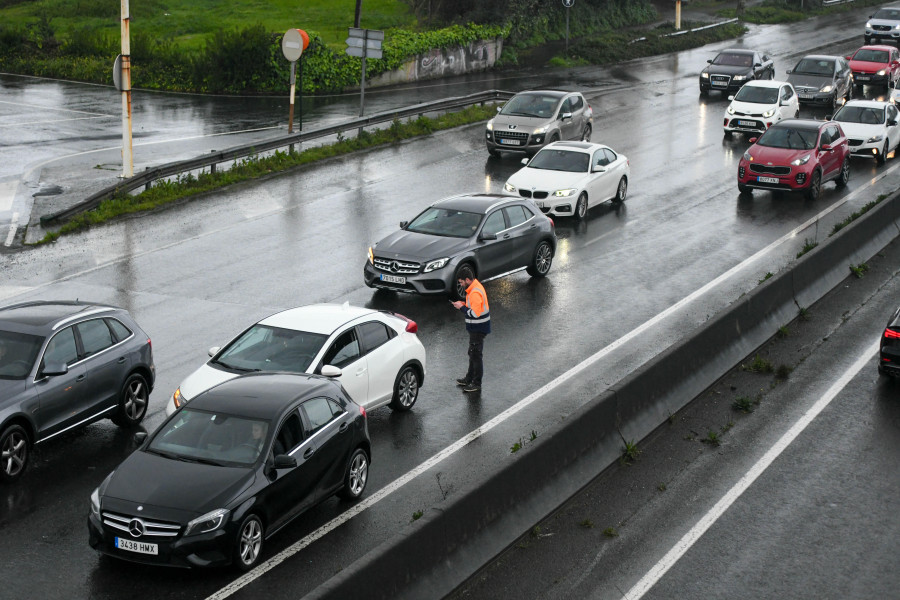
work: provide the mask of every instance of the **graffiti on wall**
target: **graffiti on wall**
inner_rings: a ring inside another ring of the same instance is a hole
[[[462,47],[438,49],[433,49],[404,64],[400,69],[380,75],[366,84],[371,86],[387,85],[424,79],[437,78],[485,70],[493,66],[502,50],[502,38],[492,40],[481,40],[472,42]]]

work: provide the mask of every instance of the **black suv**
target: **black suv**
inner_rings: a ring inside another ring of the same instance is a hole
[[[746,49],[727,49],[722,51],[713,59],[708,60],[709,65],[701,71],[699,78],[699,86],[701,95],[706,95],[711,91],[721,91],[726,94],[738,91],[747,81],[763,79],[774,79],[774,62],[765,54],[757,51]]]
[[[108,417],[120,427],[134,427],[144,418],[155,377],[155,372],[150,339],[124,309],[95,303],[35,301],[0,307],[0,483],[10,483],[18,479],[27,467],[31,447],[64,432]]]

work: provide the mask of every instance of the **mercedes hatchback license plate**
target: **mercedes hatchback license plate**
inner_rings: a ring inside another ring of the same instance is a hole
[[[758,182],[763,183],[770,183],[775,184],[779,183],[779,179],[775,177],[769,177],[759,176],[758,178]]]
[[[813,94],[799,94],[799,98],[802,99],[809,100],[814,98]]]
[[[501,139],[499,140],[501,144],[510,145],[521,145],[521,141],[517,139]]]
[[[406,283],[405,277],[396,276],[384,274],[380,274],[380,279],[385,282],[391,283],[402,284]]]
[[[130,540],[117,537],[115,539],[117,548],[134,552],[154,555],[158,555],[158,545],[154,543],[137,542]]]

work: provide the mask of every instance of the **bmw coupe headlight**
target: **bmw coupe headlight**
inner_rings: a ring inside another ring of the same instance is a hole
[[[493,131],[493,119],[492,119],[488,121],[486,127],[488,131]]]
[[[805,164],[810,160],[811,154],[810,156],[809,154],[802,157],[798,158],[791,162],[791,165],[796,166],[800,166]]]
[[[449,262],[449,257],[446,257],[434,260],[427,263],[424,268],[424,272],[427,273],[439,269],[443,268]]]
[[[541,127],[534,129],[533,133],[534,135],[546,133],[547,129],[547,126],[543,126],[545,127]]]
[[[101,519],[100,512],[100,502],[99,487],[92,492],[90,499],[90,505],[91,513],[99,520]]]
[[[201,516],[189,522],[186,528],[185,535],[204,533],[216,530],[222,526],[229,514],[229,510],[225,509],[217,509]]]
[[[700,76],[704,79],[708,79],[709,78],[709,74],[706,72],[701,72]]]
[[[734,81],[742,81],[747,79],[749,77],[746,75],[735,75],[733,78]]]
[[[833,90],[833,85],[829,84],[824,86],[820,89],[821,94],[822,93],[827,93]]]
[[[509,183],[508,181],[504,186],[504,190],[507,192],[512,193],[517,193],[517,188]]]
[[[775,115],[776,110],[773,108],[763,113],[763,117],[765,118],[769,118]]]
[[[749,151],[748,149],[743,155],[743,159],[751,162],[754,160],[752,156]]]
[[[727,113],[732,115],[736,112],[732,106],[729,106],[727,109]]]
[[[882,141],[884,138],[883,134],[870,137],[867,141],[867,143],[873,143]]]
[[[574,194],[577,190],[574,188],[570,188],[568,189],[563,189],[554,191],[553,196],[556,197],[568,197]]]

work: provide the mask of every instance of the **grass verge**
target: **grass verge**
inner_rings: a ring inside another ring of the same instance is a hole
[[[340,139],[332,144],[309,148],[300,152],[286,152],[278,151],[268,156],[253,156],[234,162],[230,170],[217,170],[214,174],[204,170],[199,175],[187,174],[172,180],[156,181],[150,189],[135,195],[124,193],[103,202],[95,209],[78,215],[62,225],[59,230],[48,233],[34,245],[52,242],[62,235],[83,230],[129,214],[153,210],[176,201],[236,183],[257,178],[313,162],[344,155],[360,150],[390,145],[408,139],[427,135],[433,132],[486,120],[496,114],[496,104],[480,106],[471,106],[460,111],[444,114],[434,118],[424,116],[405,122],[394,120],[389,127],[370,131],[364,129],[358,137]]]

